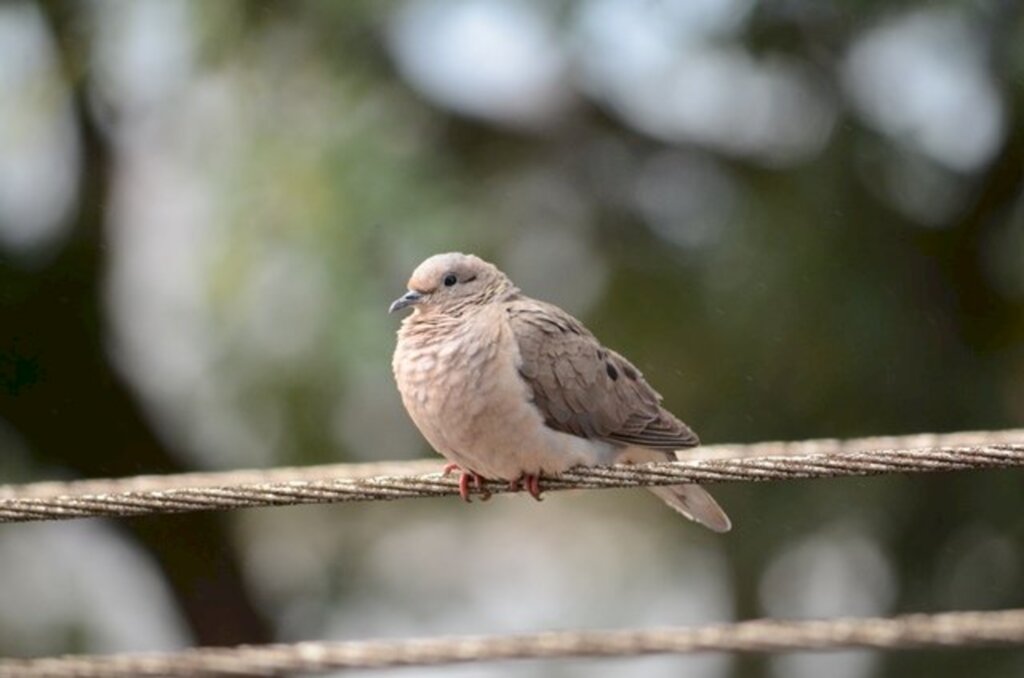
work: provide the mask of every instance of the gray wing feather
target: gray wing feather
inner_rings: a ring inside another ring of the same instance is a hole
[[[639,370],[618,353],[604,347],[579,321],[555,306],[523,297],[507,304],[508,318],[520,352],[519,372],[532,391],[534,403],[541,411],[548,426],[559,431],[615,444],[669,450],[699,445],[697,435],[685,424],[661,406],[661,397],[645,380]]]

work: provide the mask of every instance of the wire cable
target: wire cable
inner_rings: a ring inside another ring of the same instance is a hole
[[[422,462],[338,465],[256,471],[239,471],[69,482],[0,486],[0,523],[23,522],[92,517],[111,517],[259,507],[458,495],[458,478],[436,472],[436,463]],[[790,443],[710,446],[687,451],[687,460],[649,464],[579,467],[543,480],[544,490],[617,488],[688,483],[757,482],[781,480],[1024,467],[1024,430],[1015,430],[846,440],[827,439]],[[505,481],[488,481],[479,491],[496,494],[511,491]]]
[[[919,614],[885,618],[786,621],[765,619],[691,628],[662,628],[643,630],[565,631],[503,636],[444,637],[427,639],[325,642],[191,649],[175,653],[132,654],[101,656],[69,656],[40,659],[0,659],[0,678],[118,678],[130,676],[197,676],[204,677],[309,675],[345,669],[372,669],[506,660],[627,657],[657,654],[685,654],[715,652],[754,653],[838,650],[856,648],[882,650],[975,648],[1024,645],[1024,609],[1002,611]]]

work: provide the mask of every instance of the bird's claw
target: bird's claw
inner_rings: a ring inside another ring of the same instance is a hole
[[[528,474],[524,473],[520,478],[509,481],[509,490],[513,492],[519,492],[522,484],[530,495],[537,501],[542,501],[540,483],[540,474]]]
[[[479,474],[471,471],[468,471],[457,464],[449,463],[442,469],[442,475],[446,476],[455,471],[460,472],[459,485],[459,496],[467,503],[471,503],[470,492],[470,482],[477,491],[480,495],[481,501],[488,501],[491,497],[491,493],[484,485],[485,478]]]
[[[460,472],[459,483],[459,495],[466,503],[471,503],[471,488],[475,488],[482,502],[491,499],[491,493],[485,486],[486,479],[479,474],[465,469],[454,463],[445,464],[441,475],[446,476],[456,471]],[[525,473],[517,479],[510,480],[508,486],[510,492],[517,492],[524,488],[535,501],[543,501],[540,484],[541,474],[531,474]]]

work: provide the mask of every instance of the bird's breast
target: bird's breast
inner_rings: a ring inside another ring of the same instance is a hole
[[[497,349],[490,337],[474,336],[465,332],[458,332],[443,341],[419,341],[400,338],[393,365],[396,378],[403,393],[408,392],[416,402],[423,404],[443,402],[451,395],[486,386],[486,379],[497,357]]]
[[[502,334],[481,324],[467,323],[461,326],[445,328],[446,332],[417,332],[415,328],[404,328],[400,335],[393,362],[394,374],[405,405],[411,417],[430,442],[442,452],[465,446],[466,439],[474,435],[475,422],[495,400],[495,390],[501,382],[501,371],[511,369],[509,353],[502,350]]]
[[[532,394],[519,373],[520,356],[517,343],[510,327],[499,319],[483,317],[480,322],[449,329],[446,333],[421,331],[427,328],[403,326],[394,358],[393,367],[404,404],[415,424],[436,450],[461,466],[494,478],[514,479],[525,473],[557,473],[579,463],[595,463],[594,442],[548,429],[533,401]]]

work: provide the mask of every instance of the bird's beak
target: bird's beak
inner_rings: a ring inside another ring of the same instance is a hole
[[[422,299],[424,295],[418,292],[410,290],[404,295],[393,302],[390,306],[388,312],[392,313],[401,309],[417,304]]]

